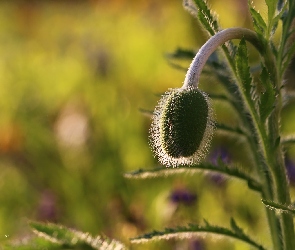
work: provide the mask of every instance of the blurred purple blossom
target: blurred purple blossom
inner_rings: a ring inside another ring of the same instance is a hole
[[[226,148],[222,147],[217,147],[209,156],[209,162],[218,167],[218,162],[221,161],[226,164],[229,164],[231,160],[230,154],[229,153]],[[222,174],[211,172],[208,176],[210,181],[218,186],[223,186],[226,182],[226,178]]]
[[[205,250],[206,248],[204,243],[203,240],[199,239],[195,239],[191,241],[189,249],[192,250]]]
[[[171,194],[170,197],[169,197],[172,202],[177,204],[192,205],[197,201],[197,195],[194,193],[186,189],[182,188],[177,188],[179,189],[175,189]]]
[[[218,162],[220,159],[223,163],[228,164],[229,164],[231,160],[229,159],[231,158],[229,153],[227,149],[223,147],[217,147],[209,156],[209,163],[210,161],[213,165],[218,166]]]
[[[50,190],[44,190],[41,195],[39,202],[38,209],[38,219],[42,221],[48,221],[55,222],[57,218],[57,210],[56,197],[52,191]]]
[[[285,164],[288,177],[289,180],[291,185],[295,186],[295,162],[291,160],[287,155],[285,159]]]

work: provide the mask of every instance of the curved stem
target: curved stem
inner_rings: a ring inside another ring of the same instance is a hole
[[[197,88],[201,72],[209,57],[217,48],[226,42],[233,39],[240,39],[244,38],[255,46],[259,51],[263,51],[263,46],[259,40],[255,32],[246,28],[242,28],[238,27],[239,28],[229,28],[221,31],[217,33],[208,40],[200,49],[194,58],[187,72],[182,88],[191,87]]]

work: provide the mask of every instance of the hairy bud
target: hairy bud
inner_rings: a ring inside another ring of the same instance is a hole
[[[207,95],[198,89],[193,87],[188,88],[174,89],[167,92],[163,95],[154,113],[152,126],[150,130],[151,145],[159,159],[160,162],[168,166],[174,166],[198,163],[204,156],[207,151],[208,145],[211,139],[214,128],[213,115],[212,109]]]

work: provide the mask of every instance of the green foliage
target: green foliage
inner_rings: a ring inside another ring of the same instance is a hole
[[[30,224],[34,231],[38,236],[47,240],[55,244],[59,245],[60,249],[68,248],[71,249],[96,249],[101,250],[108,249],[112,250],[117,249],[127,249],[124,245],[118,241],[104,237],[98,236],[94,237],[87,233],[80,232],[72,229],[67,228],[63,226],[50,223],[43,223],[31,222]]]
[[[261,85],[262,85],[264,89],[261,92],[259,96],[259,111],[260,117],[262,121],[265,121],[266,119],[274,108],[275,99],[276,97],[276,93],[273,86],[272,86],[270,78],[270,75],[265,67],[263,67],[260,76]]]
[[[272,21],[275,14],[275,12],[277,8],[277,1],[269,0],[265,0],[266,4],[268,8],[268,26],[271,27],[272,25]]]
[[[254,29],[259,36],[260,38],[264,37],[266,30],[267,30],[267,26],[265,22],[259,12],[258,12],[252,7],[250,7],[250,11],[253,22]]]
[[[125,174],[125,178],[136,179],[157,178],[161,177],[165,177],[184,173],[197,174],[201,171],[208,171],[223,174],[226,176],[233,177],[246,181],[249,187],[254,190],[260,192],[261,190],[261,184],[242,169],[237,166],[229,166],[225,164],[219,159],[217,166],[207,163],[201,163],[197,165],[184,166],[180,166],[176,168],[171,169],[164,167],[159,167],[152,169],[141,169]]]
[[[203,26],[203,27],[211,36],[213,35],[220,30],[217,18],[216,17],[212,11],[210,9],[207,4],[204,0],[194,0],[194,2],[198,11],[197,10],[198,19]]]
[[[167,57],[168,59],[172,58],[170,59],[185,59],[191,61],[195,55],[195,52],[191,50],[187,49],[178,48],[175,52],[168,54]]]
[[[266,249],[263,246],[256,242],[244,233],[242,229],[238,227],[235,221],[231,218],[231,229],[223,227],[212,225],[205,221],[204,226],[194,224],[190,224],[187,226],[181,226],[174,228],[167,228],[163,231],[154,231],[150,233],[131,239],[131,242],[136,243],[143,243],[147,241],[160,239],[181,238],[187,237],[189,238],[204,234],[204,233],[215,234],[219,236],[224,236],[229,237],[243,241],[249,244],[258,249],[262,250]]]
[[[3,250],[12,250],[10,249],[17,250],[45,250],[43,249],[58,250],[63,249],[60,244],[49,241],[47,239],[39,237],[33,237],[35,238],[31,238],[24,240],[3,245],[4,246],[1,246]]]
[[[293,215],[294,217],[295,215],[295,209],[293,205],[285,205],[277,203],[276,202],[263,199],[262,200],[263,204],[265,204],[267,208],[268,208],[272,210],[274,210],[279,213],[289,213]]]
[[[236,67],[238,76],[242,84],[242,88],[246,95],[250,97],[251,93],[251,89],[252,87],[251,82],[252,84],[252,79],[250,75],[250,68],[248,64],[248,53],[245,39],[242,39],[239,44],[239,45],[236,56]]]

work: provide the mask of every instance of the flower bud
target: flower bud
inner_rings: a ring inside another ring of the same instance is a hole
[[[198,89],[193,87],[188,88],[174,89],[165,93],[156,108],[154,113],[152,126],[150,130],[151,144],[161,163],[168,166],[174,166],[198,163],[204,156],[207,151],[208,145],[211,139],[214,128],[213,115],[212,109],[207,95]]]

